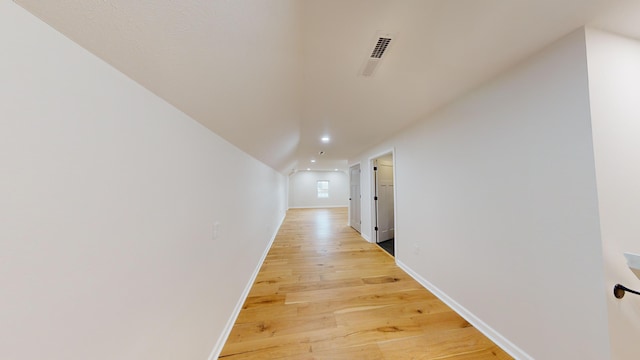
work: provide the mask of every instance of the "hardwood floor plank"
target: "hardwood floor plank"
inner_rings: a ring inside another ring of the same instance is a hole
[[[345,301],[355,296],[364,295],[374,293],[382,293],[418,289],[419,285],[414,282],[404,281],[395,283],[381,284],[377,286],[368,285],[354,286],[347,288],[336,288],[304,291],[298,292],[288,293],[286,297],[285,304],[290,304],[310,302],[338,300],[343,299]]]
[[[424,335],[407,338],[395,339],[391,341],[386,341],[378,343],[384,354],[390,358],[405,359],[427,359],[431,360],[440,359],[445,359],[449,357],[466,355],[474,353],[478,354],[496,346],[473,327],[464,327],[466,328],[434,332]]]
[[[275,337],[283,335],[302,333],[309,331],[321,329],[330,329],[338,327],[334,315],[326,314],[307,316],[294,316],[277,318],[272,316],[267,320],[263,320],[249,323],[235,324],[234,329],[238,329],[230,336],[229,341],[236,342],[250,341],[250,340]]]
[[[342,288],[347,288],[364,285],[363,279],[353,278],[351,279],[327,280],[320,279],[316,281],[299,281],[295,283],[281,284],[279,290],[281,292],[287,293],[302,292],[317,290],[337,289]]]
[[[366,345],[344,348],[332,349],[325,351],[314,352],[312,355],[314,360],[350,360],[354,359],[369,360],[383,360],[385,359],[377,344],[364,344]]]
[[[443,303],[395,265],[394,259],[374,244],[367,243],[352,229],[346,226],[347,209],[296,209],[289,211],[263,264],[221,354],[220,359],[282,359],[287,360],[326,359],[395,359],[506,360],[512,358],[499,348]]]
[[[438,321],[439,317],[434,315],[442,315],[447,316],[465,323],[464,319],[460,318],[457,314],[451,312],[451,310],[439,300],[435,299],[416,302],[408,304],[392,304],[380,306],[368,307],[370,308],[362,307],[352,311],[336,311],[334,313],[339,324],[345,324],[363,322],[363,320],[397,318],[406,318],[415,321],[418,325],[425,326],[432,326]]]

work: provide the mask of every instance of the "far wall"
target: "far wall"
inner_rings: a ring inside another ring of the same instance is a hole
[[[299,171],[290,176],[289,183],[289,207],[294,208],[340,207],[348,207],[348,200],[349,180],[347,174],[341,171]],[[317,198],[317,181],[322,180],[329,180],[329,198]]]

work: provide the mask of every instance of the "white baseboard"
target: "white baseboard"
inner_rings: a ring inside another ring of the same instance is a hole
[[[361,232],[360,234],[362,238],[364,238],[367,242],[371,243],[372,242],[370,238],[370,237],[365,234]]]
[[[329,208],[345,208],[349,206],[347,205],[328,205],[324,206],[290,206],[289,209],[310,209]]]
[[[529,355],[517,346],[511,342],[472,313],[464,307],[451,298],[438,288],[415,272],[396,258],[396,264],[403,270],[452,309],[506,352],[516,359],[523,360],[535,360]]]
[[[217,360],[228,338],[246,299],[268,253],[277,235],[279,229],[284,221],[286,214],[285,214],[280,221],[280,222],[272,236],[257,265],[238,302],[221,335],[215,345],[208,359],[211,360]]]

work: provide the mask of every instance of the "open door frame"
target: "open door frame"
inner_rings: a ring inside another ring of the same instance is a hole
[[[393,191],[394,203],[393,207],[394,217],[394,227],[396,246],[397,246],[398,231],[397,222],[397,199],[396,164],[396,159],[395,148],[390,149],[379,153],[369,158],[370,186],[371,216],[371,243],[378,243],[378,233],[377,229],[378,227],[377,204],[375,197],[377,196],[376,191],[376,174],[374,170],[375,161],[379,158],[391,154],[393,167],[393,180],[394,186]]]

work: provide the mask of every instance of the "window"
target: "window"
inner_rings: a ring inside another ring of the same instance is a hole
[[[329,181],[327,180],[321,180],[317,181],[317,197],[320,198],[328,198],[329,196]]]

